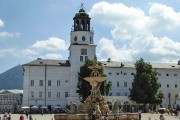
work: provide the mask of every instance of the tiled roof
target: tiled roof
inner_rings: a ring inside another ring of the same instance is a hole
[[[109,61],[111,62],[103,61],[99,61],[103,63],[103,66],[108,67],[120,67],[131,68],[135,68],[135,66],[133,62],[121,62]],[[180,69],[180,65],[173,63],[149,63],[151,64],[153,68],[157,68],[162,69],[160,68],[165,69]]]
[[[25,64],[22,66],[42,66],[46,65],[51,66],[70,66],[70,64],[68,60],[57,60],[43,59],[39,58],[35,60]]]
[[[22,95],[23,91],[24,90],[14,89],[6,89],[4,90],[0,90],[0,93],[3,93],[7,91],[8,92],[17,94],[21,93]]]

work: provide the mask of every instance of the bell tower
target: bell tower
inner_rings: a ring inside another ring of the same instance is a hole
[[[94,34],[93,30],[91,30],[91,21],[90,23],[91,17],[90,19],[89,14],[86,13],[84,9],[83,5],[82,3],[79,12],[75,14],[74,18],[73,19],[74,24],[71,30],[70,37],[69,57],[69,59],[71,66],[71,87],[70,96],[73,97],[78,97],[78,94],[76,93],[77,87],[78,77],[77,77],[80,67],[84,64],[87,59],[93,60],[94,57],[96,52],[96,45],[94,45],[94,40],[93,36]]]
[[[71,64],[75,62],[75,61],[80,63],[82,65],[81,63],[83,63],[88,59],[93,59],[95,54],[95,49],[96,45],[94,45],[94,36],[93,38],[94,33],[92,29],[91,31],[91,25],[90,20],[92,19],[88,16],[90,15],[86,13],[84,9],[83,4],[81,4],[81,7],[78,13],[76,13],[73,19],[74,20],[74,24],[71,30],[70,36],[71,40],[70,45],[70,49],[69,47],[70,53],[69,60]]]

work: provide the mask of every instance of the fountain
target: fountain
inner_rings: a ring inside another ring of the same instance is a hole
[[[95,56],[93,61],[93,65],[88,67],[88,68],[92,70],[90,77],[85,77],[84,80],[88,81],[92,87],[91,92],[91,93],[86,99],[83,104],[81,108],[83,112],[84,113],[81,113],[77,114],[76,109],[76,107],[74,107],[74,104],[71,104],[70,108],[70,114],[64,114],[54,115],[55,120],[88,120],[89,115],[93,116],[94,118],[90,120],[99,119],[97,120],[101,119],[101,115],[108,116],[108,120],[113,120],[119,118],[117,119],[126,120],[138,120],[138,114],[134,113],[130,114],[131,113],[125,114],[119,114],[119,112],[117,109],[117,104],[115,107],[113,111],[113,113],[110,111],[107,103],[105,98],[101,94],[100,89],[101,83],[107,79],[107,77],[104,77],[99,74],[99,70],[102,69],[102,66],[98,66],[96,56]],[[118,111],[118,117],[117,114],[116,114]],[[77,111],[81,111],[79,110],[78,110]],[[106,120],[105,118],[104,120]],[[84,114],[85,113],[87,114]]]

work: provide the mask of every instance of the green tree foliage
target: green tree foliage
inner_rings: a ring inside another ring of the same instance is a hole
[[[151,63],[145,63],[143,59],[142,58],[135,63],[136,70],[136,74],[134,74],[134,81],[132,83],[132,88],[130,90],[130,96],[129,96],[131,100],[136,101],[138,103],[143,103],[144,105],[149,103],[150,104],[154,104],[159,105],[162,103],[163,95],[163,94],[160,90],[159,92],[160,84],[158,81],[157,73],[156,71],[152,69],[152,65],[149,64]]]
[[[88,77],[89,77],[92,70],[88,68],[88,66],[92,66],[93,65],[93,61],[91,60],[87,60],[84,65],[80,67],[80,73],[79,71],[78,76],[77,93],[79,93],[79,95],[81,102],[84,102],[86,99],[91,93],[91,91],[90,91],[92,87],[91,86],[89,82],[83,79],[83,78]],[[105,81],[103,81],[100,87],[101,94],[104,95],[108,95],[111,88],[111,85],[109,81],[108,83],[105,79]],[[99,72],[100,75],[105,77],[107,76],[103,73],[103,69],[100,69]],[[102,66],[102,63],[98,62],[97,64],[100,66]]]

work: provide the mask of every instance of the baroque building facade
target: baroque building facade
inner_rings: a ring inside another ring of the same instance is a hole
[[[84,11],[83,7],[82,7],[73,19],[74,23],[73,29],[71,30],[70,37],[69,55],[68,60],[54,60],[37,58],[37,59],[28,63],[23,65],[24,71],[23,96],[23,106],[46,106],[51,109],[55,106],[59,105],[64,108],[67,105],[72,101],[80,105],[79,97],[77,93],[76,94],[78,80],[77,75],[81,66],[82,66],[87,59],[92,60],[96,54],[96,46],[94,43],[94,33],[91,29],[91,19],[88,14]],[[107,60],[109,61],[101,61],[104,67],[104,71],[112,85],[112,88],[109,95],[105,96],[107,100],[109,105],[112,107],[115,102],[119,102],[119,107],[126,111],[132,111],[132,107],[136,106],[136,103],[130,100],[128,96],[130,93],[129,89],[133,81],[133,75],[136,71],[135,68],[134,63],[128,62],[118,62]],[[178,64],[174,63],[151,63],[154,69],[158,72],[158,76],[161,86],[160,90],[164,93],[165,97],[163,100],[163,107],[168,107],[168,105],[174,106],[178,106],[180,103],[178,96],[180,93],[180,61]]]

